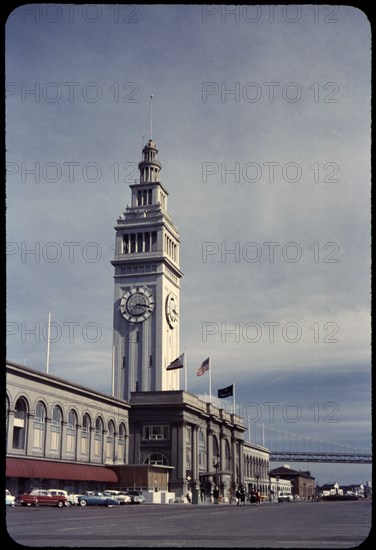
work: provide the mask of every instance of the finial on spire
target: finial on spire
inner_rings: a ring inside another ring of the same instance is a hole
[[[152,102],[153,94],[150,93],[150,140],[152,140]]]

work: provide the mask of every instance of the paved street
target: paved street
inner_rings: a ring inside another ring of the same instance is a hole
[[[358,545],[367,538],[371,524],[371,501],[353,501],[349,502],[327,502],[265,503],[259,507],[248,505],[244,507],[233,505],[191,505],[183,504],[124,506],[110,508],[92,507],[88,508],[72,507],[61,509],[47,507],[43,508],[16,508],[7,510],[7,526],[10,536],[21,545],[36,547],[60,546],[73,547],[201,547],[214,548],[223,547],[318,548],[350,548]]]

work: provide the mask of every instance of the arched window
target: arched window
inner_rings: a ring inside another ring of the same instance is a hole
[[[219,452],[218,440],[217,440],[216,436],[213,436],[212,441],[212,450],[213,462],[217,463],[219,460],[220,453]]]
[[[226,438],[225,443],[225,466],[224,464],[225,469],[230,470],[231,468],[231,459],[230,446],[228,441]]]
[[[198,435],[198,448],[199,470],[201,471],[205,471],[206,469],[206,446],[205,437],[203,431],[199,428]]]
[[[113,463],[114,461],[114,444],[115,428],[114,424],[112,420],[111,419],[108,423],[108,430],[106,440],[106,462],[109,463]]]
[[[77,416],[74,410],[72,409],[68,412],[67,429],[67,441],[66,450],[67,454],[74,456],[76,451],[76,440],[77,420]]]
[[[14,417],[13,432],[12,445],[13,449],[25,449],[26,440],[27,424],[27,406],[26,402],[24,398],[19,398],[15,405],[15,412]]]
[[[81,453],[82,457],[87,457],[89,456],[90,444],[90,435],[91,421],[90,417],[86,412],[83,417],[81,433]]]
[[[50,447],[50,451],[55,454],[59,454],[61,447],[61,440],[62,418],[62,412],[60,406],[54,406],[52,413],[51,426],[51,434]]]
[[[120,463],[125,463],[125,459],[126,439],[126,429],[124,423],[121,423],[119,427],[118,443],[117,458],[117,462]]]
[[[46,408],[44,404],[40,401],[36,403],[34,419],[33,428],[33,450],[39,452],[43,452],[44,446],[45,430]]]
[[[144,464],[155,465],[168,465],[168,461],[166,457],[160,453],[152,453],[145,458],[144,463]]]
[[[96,420],[95,426],[94,443],[94,457],[97,459],[102,460],[102,449],[103,427],[103,422],[102,420],[99,416]]]

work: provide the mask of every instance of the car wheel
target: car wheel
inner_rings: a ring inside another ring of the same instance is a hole
[[[64,503],[66,507],[69,507],[71,503],[69,501],[65,501],[65,503]]]
[[[62,501],[58,501],[57,503],[57,507],[60,508],[62,508],[64,506],[64,502]]]
[[[87,501],[83,499],[80,500],[80,504],[81,506],[85,506],[87,505]]]
[[[106,502],[106,506],[109,508],[112,508],[113,506],[113,504],[107,503]]]

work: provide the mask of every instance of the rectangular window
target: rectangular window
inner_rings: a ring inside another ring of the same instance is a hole
[[[74,454],[75,448],[75,436],[72,434],[67,433],[66,446],[66,450],[67,454]]]
[[[96,457],[100,457],[101,455],[101,440],[99,440],[95,438],[94,443],[94,456]]]
[[[33,448],[38,450],[42,450],[43,444],[43,437],[44,431],[34,426],[34,435]]]
[[[59,451],[59,447],[60,431],[53,431],[51,428],[51,437],[50,442],[51,440],[50,447],[51,452],[55,452],[55,453]]]
[[[25,432],[24,428],[14,427],[13,434],[13,448],[16,449],[23,449],[25,444]]]
[[[142,233],[138,233],[137,236],[137,252],[143,252],[143,235]]]
[[[89,447],[88,442],[89,444],[89,440],[88,433],[82,433],[81,438],[81,455],[84,456],[88,456]]]
[[[191,468],[191,449],[187,449],[186,452],[186,469],[190,470]]]
[[[153,231],[151,235],[152,235],[152,252],[158,251],[157,250],[157,232],[155,232]]]
[[[151,440],[165,440],[169,439],[169,426],[145,426],[144,429],[144,439]]]

